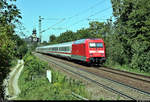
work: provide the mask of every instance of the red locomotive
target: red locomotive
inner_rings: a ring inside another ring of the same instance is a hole
[[[91,63],[101,64],[102,63],[106,60],[105,52],[105,48],[104,41],[101,39],[80,39],[82,40],[78,40],[70,42],[58,44],[51,45],[39,47],[36,48],[36,51],[39,52],[43,53],[50,54],[58,56],[66,57],[70,59],[73,59],[86,62]]]

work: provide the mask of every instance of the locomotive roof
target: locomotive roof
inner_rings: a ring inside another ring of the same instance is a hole
[[[81,40],[77,40],[73,43],[75,44],[78,44],[85,43],[85,40],[87,39],[79,39]]]
[[[80,44],[85,43],[86,40],[101,40],[103,39],[95,38],[91,38],[87,39],[82,39],[74,41],[74,44]]]
[[[91,38],[87,39],[82,39],[74,41],[68,42],[57,44],[50,45],[38,47],[36,48],[42,48],[53,47],[57,46],[55,47],[59,47],[62,46],[60,47],[67,46],[71,46],[73,44],[80,44],[85,43],[86,40],[101,40],[103,39],[95,38]]]

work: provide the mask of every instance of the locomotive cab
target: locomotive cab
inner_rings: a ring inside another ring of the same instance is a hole
[[[99,39],[93,39],[95,40],[91,40],[87,41],[87,47],[89,52],[87,53],[88,55],[87,56],[89,57],[88,62],[92,63],[96,63],[97,64],[105,62],[106,58],[105,57],[105,46],[103,40]]]

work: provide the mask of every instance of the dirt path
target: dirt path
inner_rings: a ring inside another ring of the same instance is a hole
[[[5,91],[5,98],[8,98],[6,99],[11,100],[17,97],[20,92],[20,90],[18,84],[18,80],[22,70],[24,66],[24,61],[22,60],[18,60],[18,63],[15,68],[13,68],[11,72],[9,74],[7,78],[5,79],[4,84],[6,86]]]

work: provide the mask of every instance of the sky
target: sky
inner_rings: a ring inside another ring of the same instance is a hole
[[[25,29],[22,31],[25,33],[26,37],[30,36],[32,34],[32,30],[35,29],[37,30],[37,35],[39,38],[39,17],[40,15],[43,19],[42,20],[42,25],[41,27],[43,32],[44,30],[46,31],[42,33],[42,41],[49,41],[49,36],[53,34],[54,34],[57,36],[58,36],[62,33],[68,30],[75,32],[80,29],[83,28],[88,28],[89,26],[89,22],[94,21],[100,21],[100,22],[104,21],[104,22],[112,16],[112,12],[111,1],[109,0],[17,0],[15,4],[16,4],[21,13],[22,19],[20,20],[22,23]],[[22,35],[20,34],[19,34],[20,36]]]

